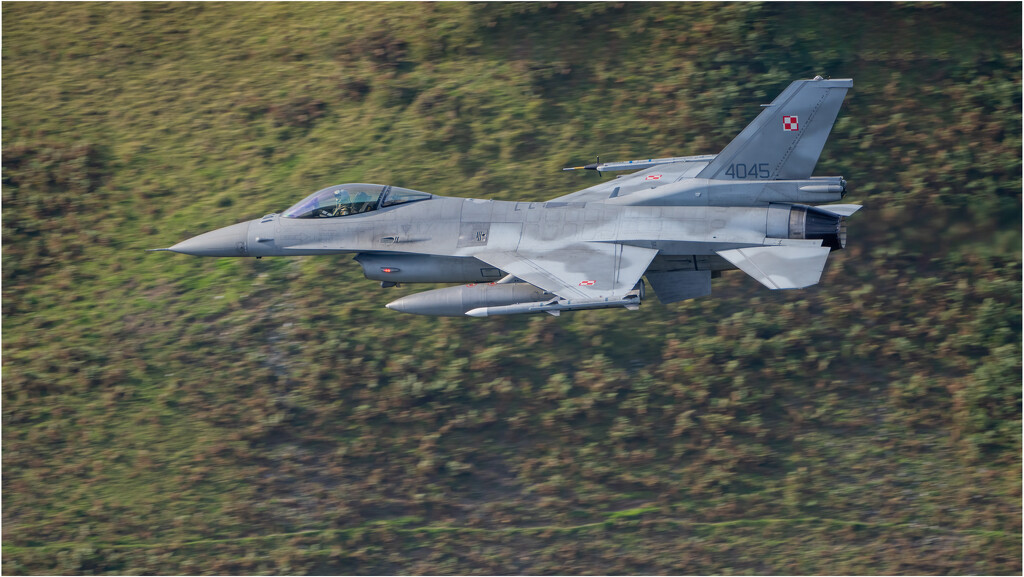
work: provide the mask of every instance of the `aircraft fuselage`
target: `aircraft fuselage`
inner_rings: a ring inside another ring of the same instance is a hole
[[[583,242],[613,242],[655,249],[666,255],[713,255],[717,250],[762,245],[766,239],[769,207],[709,207],[619,206],[603,203],[521,202],[435,197],[429,200],[339,218],[295,219],[272,215],[249,222],[243,247],[235,243],[226,249],[235,256],[285,256],[348,253],[390,252],[469,257],[482,250],[500,249],[514,251],[524,244]]]

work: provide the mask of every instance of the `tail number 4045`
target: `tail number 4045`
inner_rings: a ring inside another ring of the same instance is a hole
[[[769,179],[771,175],[768,163],[756,163],[746,164],[739,163],[729,165],[724,175],[737,179]]]

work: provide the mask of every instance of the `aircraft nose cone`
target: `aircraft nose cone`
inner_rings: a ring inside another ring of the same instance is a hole
[[[248,256],[247,240],[250,223],[244,222],[214,230],[183,241],[169,248],[170,251],[197,256],[231,257]]]

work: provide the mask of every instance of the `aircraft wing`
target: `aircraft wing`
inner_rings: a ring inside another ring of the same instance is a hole
[[[592,202],[601,201],[620,196],[626,196],[640,190],[661,186],[675,182],[704,168],[714,156],[684,157],[675,162],[652,166],[634,173],[606,180],[594,186],[550,200],[560,202]]]
[[[602,242],[580,242],[566,245],[548,246],[533,250],[499,251],[478,253],[473,256],[522,280],[567,300],[596,301],[624,297],[637,283],[659,250]]]

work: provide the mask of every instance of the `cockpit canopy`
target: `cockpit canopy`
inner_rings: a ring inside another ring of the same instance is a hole
[[[284,211],[282,216],[289,218],[330,218],[370,212],[388,206],[429,199],[432,195],[418,191],[391,186],[353,183],[332,186],[318,191]]]

